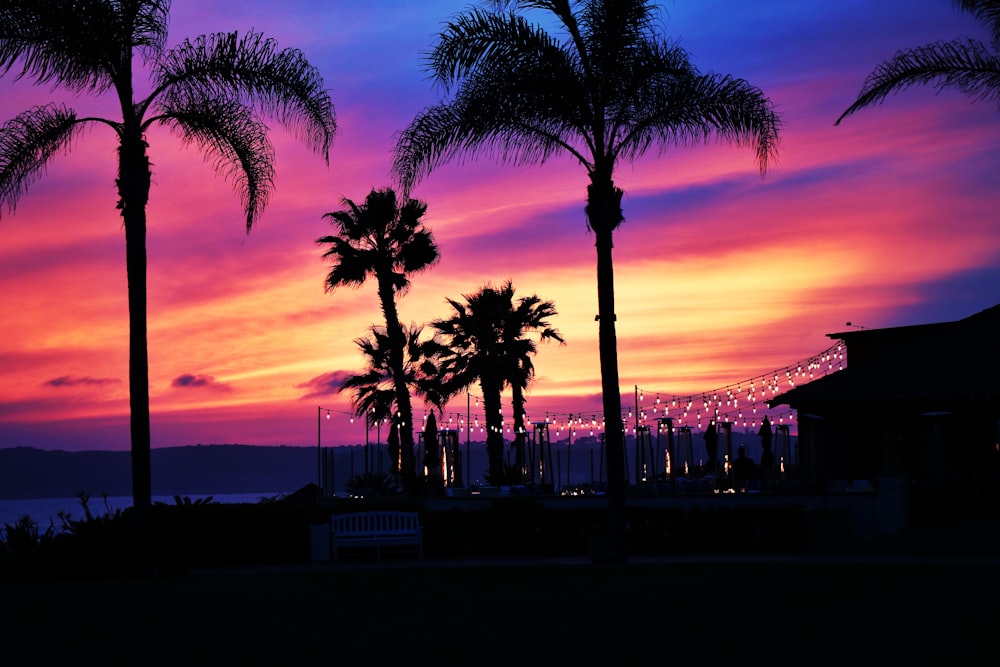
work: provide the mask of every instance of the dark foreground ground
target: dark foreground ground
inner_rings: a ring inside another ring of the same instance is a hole
[[[354,564],[274,570],[194,572],[184,576],[134,581],[43,582],[0,585],[0,634],[4,639],[0,663],[7,665],[745,665],[950,665],[995,660],[1000,617],[1000,560],[992,557],[872,553],[828,556],[670,558],[611,566],[570,559],[495,562],[397,561],[374,565]]]

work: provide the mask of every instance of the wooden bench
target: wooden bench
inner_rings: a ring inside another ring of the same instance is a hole
[[[414,546],[418,559],[423,560],[422,530],[416,512],[380,511],[368,511],[333,515],[330,522],[331,558],[335,563],[338,559],[339,549],[359,547],[374,547],[376,560],[380,560],[382,546]]]

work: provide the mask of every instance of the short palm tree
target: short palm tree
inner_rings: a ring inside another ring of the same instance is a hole
[[[355,340],[366,361],[365,371],[348,377],[340,385],[340,390],[352,392],[351,403],[356,415],[366,417],[368,428],[389,419],[400,433],[399,425],[402,419],[397,402],[397,379],[401,378],[407,389],[407,398],[411,393],[424,396],[428,401],[434,401],[436,396],[432,388],[435,384],[437,371],[433,359],[440,347],[440,342],[434,337],[427,337],[422,326],[401,327],[404,338],[402,373],[392,369],[392,343],[386,327],[372,326],[368,335]]]
[[[955,89],[976,100],[996,103],[1000,102],[1000,0],[955,0],[954,5],[974,16],[990,31],[992,44],[988,46],[976,39],[959,39],[937,42],[897,52],[892,58],[878,65],[865,81],[857,98],[837,120],[837,125],[846,117],[866,107],[881,103],[889,96],[918,84],[934,85],[938,90]]]
[[[336,128],[333,106],[320,75],[297,49],[278,49],[275,42],[258,33],[219,33],[186,40],[173,49],[166,48],[170,0],[47,0],[43,1],[0,0],[0,74],[8,73],[75,94],[114,95],[121,118],[83,117],[67,106],[52,102],[26,111],[0,126],[0,204],[12,212],[27,187],[41,176],[52,157],[71,148],[73,140],[88,126],[109,127],[118,143],[118,203],[125,234],[130,339],[129,374],[133,503],[138,507],[150,506],[150,423],[146,309],[146,211],[152,172],[145,135],[152,125],[168,125],[186,142],[193,142],[215,160],[216,170],[231,179],[241,198],[248,231],[260,217],[273,187],[274,154],[261,113],[278,119],[326,159]],[[138,56],[149,70],[150,94],[136,98],[135,68]]]
[[[369,334],[354,341],[364,356],[366,365],[364,371],[347,377],[340,384],[339,391],[352,391],[351,404],[357,416],[368,415],[369,426],[373,426],[377,423],[391,417],[395,394],[391,373],[388,369],[388,336],[383,327],[371,326]]]
[[[586,215],[596,243],[599,343],[604,416],[608,425],[620,424],[622,411],[618,369],[612,249],[614,232],[624,219],[621,207],[622,191],[614,182],[618,162],[635,160],[654,146],[659,150],[716,139],[752,148],[762,173],[776,156],[780,121],[772,104],[761,91],[741,79],[698,71],[682,48],[658,35],[656,3],[645,0],[494,0],[454,17],[445,26],[427,58],[427,71],[451,98],[422,111],[399,135],[394,152],[394,170],[406,191],[432,170],[456,158],[484,153],[514,164],[539,163],[556,154],[568,154],[583,166],[588,176]],[[611,540],[615,558],[624,555],[624,434],[616,427],[606,432]],[[560,34],[552,34],[525,16],[538,9],[548,25],[557,26]]]
[[[534,295],[522,298],[515,304],[513,283],[508,281],[498,288],[487,285],[474,294],[464,295],[465,303],[447,299],[454,312],[450,318],[434,320],[431,325],[443,336],[445,348],[438,353],[439,368],[449,395],[478,381],[483,395],[490,481],[495,484],[504,481],[502,399],[503,388],[512,381],[519,384],[522,398],[527,379],[519,367],[535,350],[535,343],[529,339],[530,333],[538,333],[540,340],[554,339],[562,341],[557,331],[550,326],[548,319],[556,314],[554,305]],[[520,405],[523,429],[523,399]]]
[[[405,487],[414,479],[415,466],[412,406],[404,366],[407,337],[399,318],[396,300],[410,288],[410,276],[432,267],[440,258],[431,231],[420,222],[428,206],[423,202],[408,198],[400,203],[391,187],[380,190],[372,190],[361,205],[345,197],[342,203],[347,208],[324,215],[336,228],[336,234],[319,238],[317,243],[330,245],[322,256],[332,261],[333,265],[326,279],[327,292],[343,286],[358,288],[370,277],[375,278],[380,306],[384,317],[387,340],[385,367],[393,384],[402,455],[402,476]]]
[[[554,340],[564,344],[564,339],[558,331],[548,325],[548,318],[557,315],[554,304],[550,301],[543,301],[536,295],[520,298],[505,329],[505,355],[507,362],[506,383],[511,389],[515,455],[516,459],[514,468],[519,478],[525,469],[524,446],[527,438],[526,419],[526,391],[534,379],[535,370],[532,358],[537,353],[537,343],[533,338],[526,336],[526,332],[537,332],[539,342]],[[520,478],[512,482],[520,483],[524,481]]]

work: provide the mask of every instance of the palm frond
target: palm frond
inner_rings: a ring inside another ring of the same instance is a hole
[[[40,83],[49,83],[78,92],[100,93],[112,88],[116,78],[128,76],[129,56],[132,49],[138,49],[148,61],[161,52],[167,33],[167,21],[170,5],[169,0],[134,0],[127,2],[111,2],[64,0],[47,0],[43,2],[25,2],[17,0],[1,0],[0,5],[0,73],[6,73],[20,63],[17,78],[28,77]]]
[[[185,41],[159,58],[153,75],[158,93],[192,99],[232,98],[242,100],[246,105],[258,106],[266,114],[276,118],[312,149],[329,159],[329,152],[336,129],[334,108],[319,71],[307,61],[302,52],[296,49],[279,49],[275,41],[253,31],[243,36],[233,32],[212,34]]]
[[[643,44],[653,38],[653,29],[658,13],[656,4],[643,0],[600,0],[581,3],[579,18],[581,29],[581,38],[592,73],[593,80],[614,83],[622,69],[629,69],[628,61]]]
[[[357,288],[361,287],[368,278],[370,263],[366,258],[368,254],[356,248],[345,239],[337,236],[326,236],[318,239],[317,244],[328,244],[332,247],[323,253],[322,258],[327,259],[333,258],[335,261],[325,281],[325,288],[327,292],[331,292],[342,286]]]
[[[273,188],[274,170],[274,151],[267,134],[267,128],[245,105],[233,100],[172,98],[166,102],[161,115],[151,120],[170,121],[183,140],[197,143],[205,153],[207,159],[214,159],[215,170],[231,181],[238,193],[246,216],[247,232],[251,229],[263,211]]]
[[[154,60],[163,52],[167,40],[169,17],[171,6],[171,0],[140,0],[130,3],[121,3],[123,7],[128,6],[132,11],[130,23],[132,27],[132,43],[140,52],[148,63]]]
[[[989,30],[994,48],[1000,52],[1000,1],[996,0],[955,0],[955,5],[964,11],[972,15]]]
[[[568,106],[568,96],[551,93],[552,105],[536,104],[532,101],[526,79],[516,90],[513,81],[504,89],[483,78],[463,87],[452,102],[426,108],[397,136],[393,152],[393,171],[403,191],[407,192],[436,168],[452,161],[483,157],[514,165],[540,163],[565,150],[587,166],[588,160],[569,140],[574,137],[587,137],[584,125],[572,125],[578,118],[575,113],[568,118],[553,112],[557,105]]]
[[[761,173],[765,173],[778,155],[781,120],[772,103],[761,91],[744,80],[725,75],[701,74],[693,69],[683,76],[662,79],[650,87],[650,94],[642,109],[633,110],[636,123],[622,139],[618,147],[618,156],[631,159],[642,153],[654,142],[662,150],[671,145],[686,145],[715,141],[752,148]]]
[[[948,42],[939,42],[899,52],[892,58],[878,65],[865,81],[857,98],[834,123],[839,124],[844,118],[863,108],[883,102],[888,96],[898,93],[918,84],[929,84],[941,91],[947,89],[956,89],[978,101],[1000,102],[1000,56],[991,52],[982,42],[970,39],[961,39]]]
[[[543,29],[514,14],[475,9],[451,19],[426,59],[428,74],[447,90],[455,89],[452,101],[424,109],[396,138],[393,171],[405,193],[435,168],[454,159],[484,156],[513,164],[541,163],[554,154],[567,151],[586,165],[585,158],[567,138],[586,140],[589,127],[588,102],[579,60]]]
[[[513,69],[522,67],[525,59],[540,60],[562,54],[560,46],[545,30],[528,22],[524,17],[511,13],[472,8],[468,12],[454,16],[446,25],[433,49],[426,54],[426,68],[431,77],[447,91],[456,83],[485,67],[491,69]]]
[[[0,206],[5,206],[9,212],[13,212],[20,197],[34,181],[42,175],[50,159],[59,152],[68,152],[74,139],[83,128],[82,122],[78,120],[73,110],[61,105],[50,104],[33,108],[6,122],[0,129]]]

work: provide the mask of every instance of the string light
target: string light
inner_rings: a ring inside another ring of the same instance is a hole
[[[647,395],[655,396],[652,413],[654,419],[660,419],[658,408],[662,405],[664,420],[670,415],[675,428],[694,426],[701,428],[705,420],[736,423],[756,428],[760,422],[758,413],[766,411],[772,421],[781,424],[796,421],[793,411],[769,408],[761,404],[765,398],[777,396],[785,385],[792,388],[806,384],[818,376],[831,374],[846,367],[846,350],[841,342],[816,355],[788,366],[709,390],[687,395],[672,395],[668,392],[636,388],[639,406],[622,406],[621,414],[624,430],[636,433],[636,427],[650,420],[650,412],[643,404]],[[482,411],[443,409],[439,412],[442,422],[453,428],[457,422],[459,432],[466,432],[471,435],[474,429],[484,434],[487,430],[501,433],[528,432],[504,419],[502,406],[499,410],[499,426],[489,425]],[[590,437],[607,428],[603,411],[588,413],[576,411],[570,413],[546,412],[545,423],[554,425],[560,432],[575,433],[574,420],[582,428],[588,421]],[[344,415],[352,425],[358,413],[324,408],[320,409],[330,421],[337,415]],[[469,394],[470,399],[475,398],[475,408],[480,408],[482,398]],[[425,410],[423,419],[425,429],[428,416]],[[700,407],[695,410],[695,402],[700,397]],[[531,423],[526,414],[522,416],[526,423]],[[401,415],[396,411],[395,416],[398,422]],[[381,423],[387,423],[389,418],[383,418]],[[369,408],[365,412],[372,413],[375,409]]]
[[[794,415],[791,410],[783,410],[759,405],[761,401],[779,395],[783,389],[794,388],[807,383],[819,375],[825,375],[845,369],[845,347],[841,341],[820,353],[778,369],[710,390],[684,396],[674,395],[664,399],[667,404],[674,407],[681,406],[674,418],[678,427],[690,422],[700,427],[704,419],[710,417],[717,421],[742,422],[746,427],[747,421],[745,407],[749,405],[751,414],[750,425],[755,428],[760,421],[756,418],[757,412],[766,410],[777,422],[794,421]],[[641,398],[648,394],[655,394],[658,403],[665,392],[636,387],[637,396]],[[700,408],[694,409],[694,403],[700,397]],[[640,410],[641,419],[646,420],[646,413]],[[669,414],[665,406],[664,415]]]

